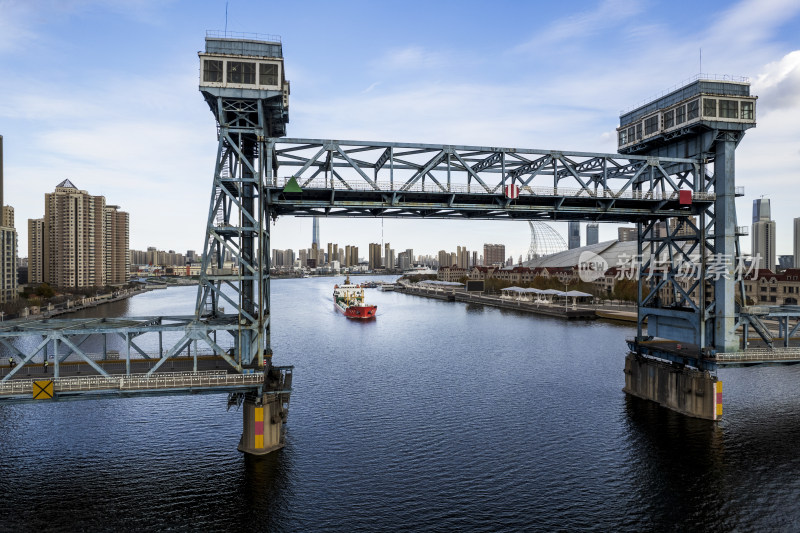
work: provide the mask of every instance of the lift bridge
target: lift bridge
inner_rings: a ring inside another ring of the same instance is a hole
[[[658,401],[662,385],[636,376],[649,373],[647,365],[667,362],[702,374],[699,388],[718,386],[711,372],[721,365],[779,361],[775,354],[738,359],[740,327],[749,326],[769,337],[763,309],[754,314],[738,304],[733,265],[713,280],[705,276],[713,256],[739,257],[734,198],[744,193],[734,185],[734,150],[748,128],[755,126],[755,102],[746,80],[701,77],[620,117],[618,154],[499,147],[285,138],[290,92],[279,38],[207,34],[200,58],[199,88],[216,120],[218,145],[211,189],[199,288],[194,315],[91,319],[46,319],[4,322],[0,328],[0,341],[16,365],[0,367],[0,402],[79,399],[112,395],[122,396],[228,392],[229,404],[243,408],[243,433],[238,449],[251,454],[263,454],[283,446],[293,367],[272,365],[270,289],[270,221],[282,216],[434,218],[441,219],[586,221],[636,224],[642,262],[639,272],[639,323],[626,366],[626,391]],[[688,285],[681,281],[679,259],[699,254],[702,276]],[[712,414],[670,405],[675,410],[714,419],[719,406],[712,402]],[[671,258],[655,270],[658,257]],[[233,268],[224,261],[226,255],[234,258]],[[790,318],[783,321],[789,338]]]

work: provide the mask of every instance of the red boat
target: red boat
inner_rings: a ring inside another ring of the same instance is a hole
[[[333,297],[335,308],[341,312],[347,317],[361,319],[370,319],[376,317],[377,306],[364,304],[364,289],[361,285],[351,284],[348,276],[343,285],[334,285]]]

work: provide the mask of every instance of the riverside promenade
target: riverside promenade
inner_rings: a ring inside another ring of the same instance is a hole
[[[486,305],[499,308],[524,312],[537,315],[564,318],[570,320],[586,320],[603,319],[635,323],[637,314],[635,305],[587,304],[567,305],[556,303],[546,304],[508,298],[503,298],[498,295],[487,295],[479,293],[469,293],[462,291],[453,291],[429,289],[407,285],[399,285],[393,290],[406,294],[445,301],[458,302]]]

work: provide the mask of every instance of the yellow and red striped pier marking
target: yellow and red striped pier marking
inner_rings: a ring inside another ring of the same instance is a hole
[[[264,449],[264,407],[254,407],[254,448],[259,449]]]

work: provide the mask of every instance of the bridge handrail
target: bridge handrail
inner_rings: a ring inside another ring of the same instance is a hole
[[[263,373],[243,374],[231,374],[223,370],[211,370],[194,372],[168,372],[156,373],[149,376],[145,374],[101,376],[96,375],[88,376],[73,376],[61,378],[52,378],[55,392],[66,392],[111,389],[130,390],[137,390],[155,388],[175,388],[191,386],[216,386],[248,384],[256,385],[263,382]],[[18,379],[0,383],[0,395],[17,394],[23,394],[31,392],[34,381],[43,381],[40,379]]]
[[[520,186],[519,191],[520,196],[576,197],[648,200],[679,200],[679,191],[668,191],[665,195],[660,191],[636,191],[632,190],[618,191],[600,188],[595,191],[571,187],[560,187]],[[393,183],[386,181],[375,181],[378,190],[385,192],[414,192],[472,194],[491,194],[502,195],[503,191],[500,185],[496,186],[493,191],[487,192],[483,186],[477,183],[473,185],[457,184],[444,184],[440,185],[430,180],[421,180],[409,186],[401,182]],[[311,189],[370,191],[377,190],[370,183],[362,180],[340,180],[321,177],[317,177],[307,183],[300,184],[302,188]],[[694,200],[711,201],[717,196],[713,193],[700,192],[692,192]],[[284,187],[293,177],[275,177],[272,185],[278,187]]]
[[[793,360],[800,359],[800,347],[792,347],[788,348],[778,348],[774,349],[762,348],[751,349],[741,352],[729,352],[717,353],[715,357],[717,361],[722,362],[728,361],[733,362],[759,361],[772,360]]]

